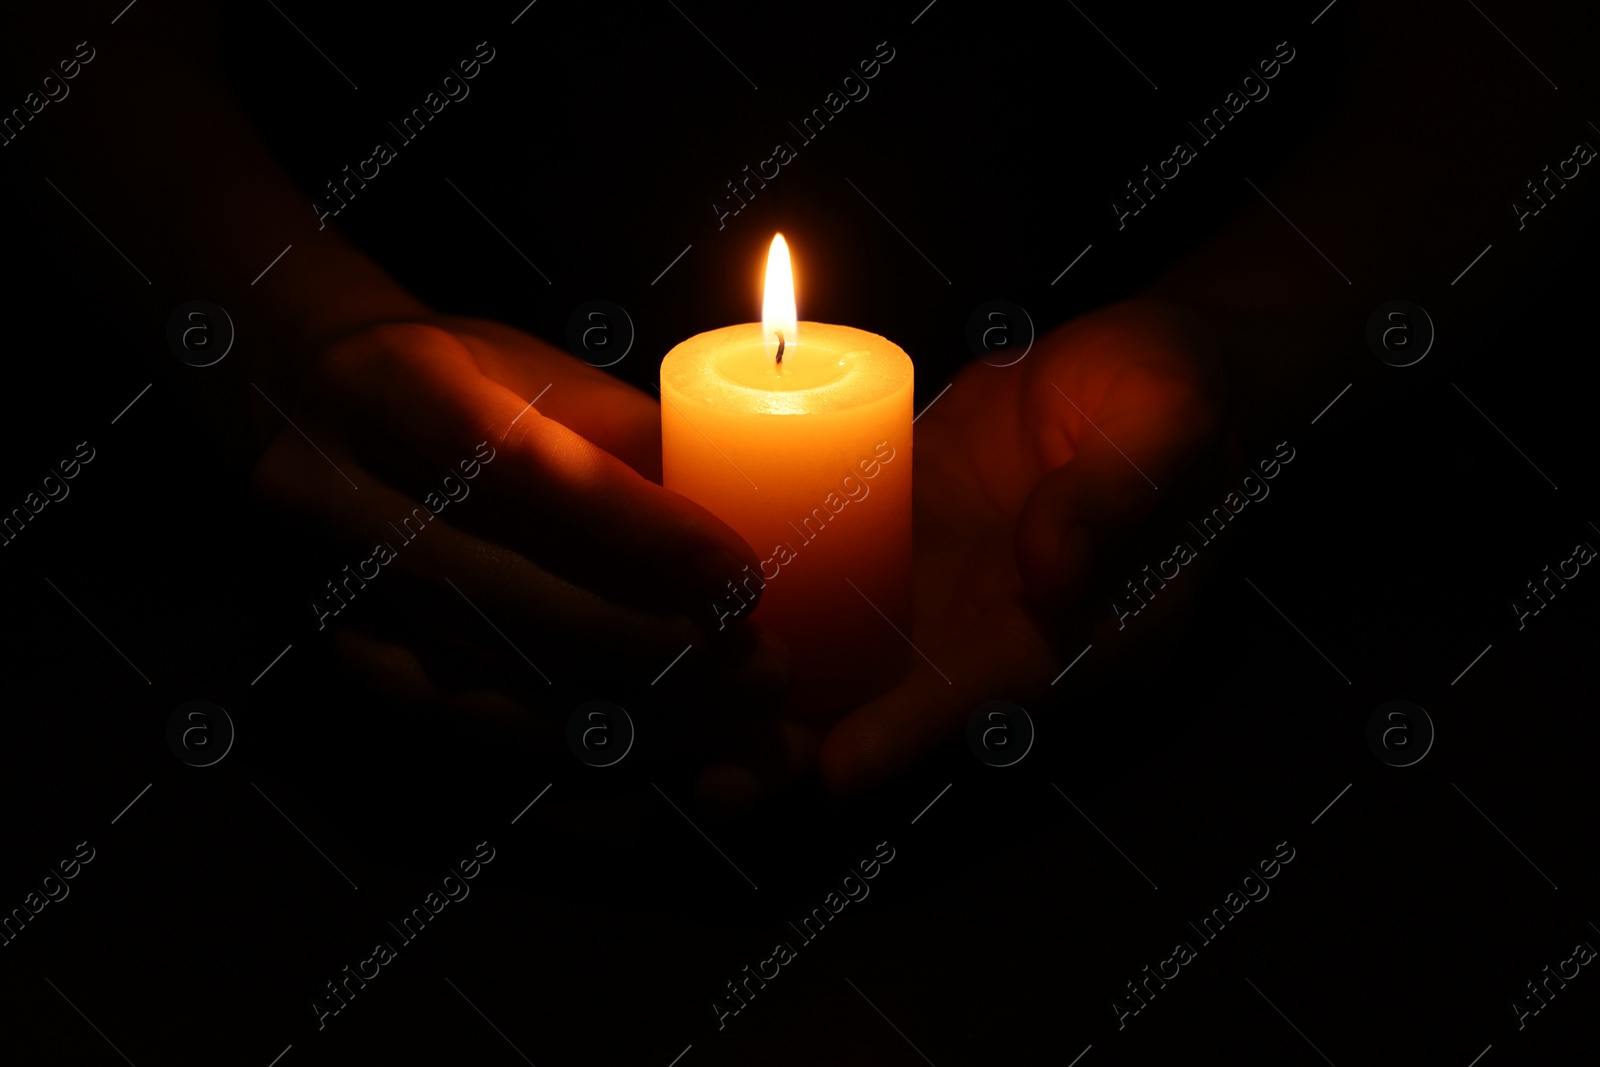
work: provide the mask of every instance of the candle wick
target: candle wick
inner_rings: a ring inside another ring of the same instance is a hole
[[[783,334],[781,330],[774,330],[778,343],[776,353],[776,363],[781,365],[786,342]]]

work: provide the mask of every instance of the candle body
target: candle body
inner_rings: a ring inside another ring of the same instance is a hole
[[[899,347],[877,335],[843,326],[802,322],[779,367],[763,344],[760,323],[734,326],[693,336],[667,354],[661,368],[664,485],[706,507],[743,536],[762,559],[759,571],[749,570],[701,619],[714,631],[748,616],[777,633],[791,650],[797,710],[822,715],[854,705],[886,689],[905,672],[910,652],[913,370],[910,359]],[[762,601],[752,614],[746,607],[758,590]]]

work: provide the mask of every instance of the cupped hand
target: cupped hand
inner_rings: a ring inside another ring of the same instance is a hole
[[[1216,420],[1200,371],[1198,340],[1175,307],[1139,299],[1079,317],[1039,340],[1025,358],[1006,368],[976,362],[957,375],[952,388],[918,421],[914,451],[915,579],[912,671],[896,688],[838,720],[822,741],[818,760],[825,783],[835,792],[854,792],[886,780],[961,731],[977,705],[996,698],[1024,701],[1040,695],[1089,638],[1093,611],[1081,595],[1096,559],[1113,537],[1150,513],[1214,432]]]
[[[595,687],[595,696],[631,680],[645,684],[689,644],[708,648],[699,663],[717,666],[736,688],[766,692],[782,686],[781,656],[749,628],[731,637],[706,633],[704,605],[758,558],[738,534],[701,507],[659,485],[660,422],[654,399],[512,327],[478,319],[435,317],[367,326],[329,345],[312,363],[295,407],[253,472],[257,496],[337,543],[368,581],[346,586],[343,571],[334,576],[349,608],[334,612],[320,575],[307,575],[308,627],[354,626],[362,635],[339,646],[389,683],[437,695],[437,680],[427,674],[425,647],[495,662],[536,692],[551,684]],[[388,561],[374,559],[379,544],[392,548]]]

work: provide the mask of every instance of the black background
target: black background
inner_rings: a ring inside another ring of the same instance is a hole
[[[192,294],[146,285],[20,156],[0,158],[8,230],[3,506],[19,502],[56,457],[87,438],[98,457],[0,558],[6,633],[0,906],[9,910],[82,839],[97,857],[0,955],[6,1045],[26,1061],[173,1063],[368,1062],[523,1063],[609,1063],[784,1063],[1065,1063],[1224,1055],[1281,1063],[1430,1062],[1539,1062],[1592,1047],[1597,979],[1588,967],[1519,1032],[1510,1001],[1581,940],[1600,945],[1592,768],[1596,611],[1588,568],[1521,631],[1508,603],[1522,583],[1599,536],[1591,442],[1594,194],[1580,182],[1540,226],[1564,230],[1560,251],[1513,275],[1492,252],[1459,282],[1401,294],[1428,307],[1439,338],[1422,364],[1387,367],[1366,347],[1364,314],[1341,333],[1345,361],[1275,419],[1297,458],[1211,552],[1224,555],[1182,640],[1117,675],[1070,672],[1035,705],[1036,748],[1015,768],[986,768],[959,742],[883,790],[845,803],[810,781],[748,816],[706,828],[727,861],[660,794],[689,810],[687,783],[651,732],[653,706],[694,699],[631,679],[586,679],[561,698],[619,700],[641,725],[640,755],[605,773],[441,722],[377,718],[329,665],[301,603],[319,572],[247,502],[243,467],[215,442],[164,339],[167,314]],[[585,5],[541,0],[510,26],[519,5],[460,5],[424,17],[374,5],[338,13],[283,9],[360,88],[359,93],[268,3],[223,12],[226,69],[264,135],[307,191],[369,153],[374,138],[481,39],[498,52],[479,78],[337,221],[345,231],[435,307],[500,318],[561,344],[572,307],[600,297],[628,308],[639,338],[615,373],[644,387],[677,339],[753,316],[765,244],[782,228],[801,261],[802,315],[891,336],[916,358],[920,409],[965,359],[966,316],[987,298],[1015,300],[1044,328],[1136,290],[1249,203],[1256,183],[1315,131],[1356,71],[1349,6],[1227,5],[1225,10],[1087,12],[1160,86],[1157,92],[1073,7],[812,4],[754,15],[742,5]],[[1232,142],[1211,147],[1136,224],[1119,233],[1105,201],[1278,40],[1300,52]],[[497,850],[465,901],[453,905],[320,1032],[308,1002],[482,839]],[[720,1033],[709,1003],[880,840],[897,857],[840,918]],[[710,202],[883,39],[897,51],[860,100],[720,230]],[[1281,841],[1296,852],[1257,902],[1120,1031],[1111,1003]],[[228,708],[239,738],[216,767],[185,767],[165,743],[171,709],[199,697]],[[1383,765],[1365,741],[1372,709],[1399,697],[1426,707],[1438,734],[1425,760],[1404,770]],[[1499,201],[1458,220],[1464,256],[1518,239]],[[1483,25],[1486,79],[1535,76]],[[114,4],[100,4],[83,32],[115,48]],[[447,177],[539,268],[535,270],[452,189]],[[1468,306],[1487,319],[1467,336],[1451,327]],[[1479,20],[1470,6],[1441,5],[1440,18]],[[7,100],[32,76],[8,71]],[[161,19],[149,0],[124,17]]]

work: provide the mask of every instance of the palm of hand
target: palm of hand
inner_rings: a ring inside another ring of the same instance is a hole
[[[1082,317],[1041,341],[1026,359],[1010,367],[970,365],[918,424],[916,441],[914,661],[911,671],[897,688],[844,717],[825,738],[819,755],[823,775],[833,789],[850,790],[882,780],[957,732],[977,705],[994,698],[1026,699],[1043,691],[1087,637],[1091,615],[1078,596],[1098,544],[1154,507],[1159,481],[1178,470],[1214,425],[1189,344],[1168,312],[1156,305],[1129,302]]]

